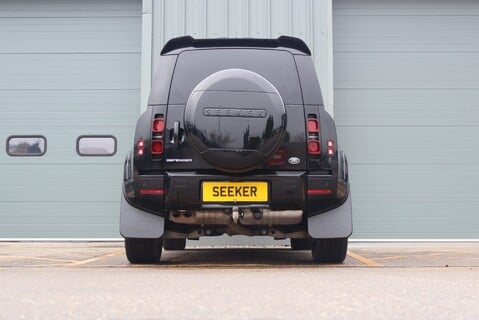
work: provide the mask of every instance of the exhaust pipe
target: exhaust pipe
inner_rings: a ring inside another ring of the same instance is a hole
[[[170,213],[169,218],[170,221],[181,224],[194,224],[217,225],[230,225],[233,221],[231,214],[224,211],[217,211],[186,211],[174,212]]]
[[[243,209],[243,216],[240,216],[239,222],[244,225],[291,225],[300,223],[302,220],[303,211],[299,210],[273,211],[266,209],[252,208],[254,209]]]
[[[299,224],[302,220],[303,211],[299,210],[272,211],[268,209],[251,208],[253,209],[235,207],[231,210],[218,210],[186,211],[172,212],[169,216],[170,221],[181,224],[212,225],[228,225],[239,224],[247,226],[252,225],[290,225]]]

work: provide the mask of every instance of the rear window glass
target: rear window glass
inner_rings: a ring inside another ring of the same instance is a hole
[[[214,50],[195,50],[182,52],[178,58],[173,77],[170,95],[170,104],[185,104],[190,94],[196,85],[208,76],[214,73],[225,69],[236,68],[246,69],[257,73],[267,79],[274,85],[281,95],[283,100],[287,104],[302,104],[302,100],[298,76],[293,56],[290,52],[275,50],[245,49],[216,49]]]
[[[116,152],[116,138],[113,136],[80,136],[77,140],[77,153],[81,156],[113,156]]]
[[[44,136],[36,135],[28,136],[12,136],[8,137],[6,145],[7,149],[7,153],[11,156],[43,156],[46,152],[46,139]]]

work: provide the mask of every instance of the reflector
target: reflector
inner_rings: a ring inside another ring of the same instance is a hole
[[[267,162],[268,165],[271,166],[280,166],[285,164],[286,162],[286,149],[283,147],[281,147]]]
[[[162,189],[141,189],[140,192],[140,194],[145,195],[162,195],[164,194],[164,190]]]
[[[332,190],[328,189],[309,189],[311,190],[307,190],[308,195],[327,195],[332,194]]]

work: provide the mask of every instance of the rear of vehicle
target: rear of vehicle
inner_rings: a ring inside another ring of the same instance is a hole
[[[120,230],[125,239],[128,260],[133,263],[158,262],[161,256],[161,249],[174,250],[184,249],[186,239],[197,239],[204,236],[231,235],[270,236],[279,239],[291,238],[292,249],[311,249],[315,262],[342,262],[346,254],[348,238],[352,231],[350,198],[346,156],[338,147],[334,121],[324,109],[319,85],[308,48],[300,39],[286,37],[275,39],[214,39],[196,40],[190,37],[175,38],[166,44],[159,59],[159,66],[154,79],[147,111],[140,116],[136,128],[133,150],[126,156]]]

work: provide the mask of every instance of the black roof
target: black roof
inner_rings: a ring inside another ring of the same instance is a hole
[[[245,47],[268,48],[285,48],[297,50],[307,55],[312,55],[308,47],[303,40],[295,37],[281,36],[276,39],[241,38],[220,38],[200,39],[196,39],[190,36],[183,36],[181,37],[173,38],[168,41],[162,49],[161,54],[166,54],[178,49],[187,48],[191,47],[196,48],[225,47]]]

